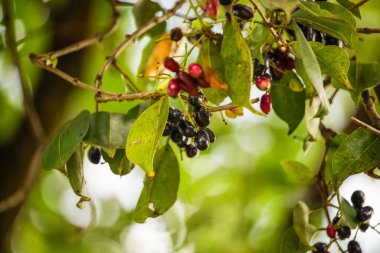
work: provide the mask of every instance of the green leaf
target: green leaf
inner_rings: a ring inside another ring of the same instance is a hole
[[[327,157],[325,171],[325,181],[329,192],[331,192],[334,188],[334,176],[332,170],[333,159],[335,154],[335,153],[342,142],[346,139],[348,135],[344,134],[340,134],[336,136],[335,136],[331,142],[330,143],[329,148],[327,153]]]
[[[152,178],[147,176],[145,177],[144,186],[136,207],[134,213],[134,220],[139,223],[143,223],[149,217],[156,217],[166,212],[175,202],[177,198],[177,193],[179,185],[179,165],[176,157],[169,144],[165,146],[157,152],[154,163],[154,167],[156,172],[156,176]]]
[[[356,219],[356,211],[354,207],[344,198],[341,198],[340,202],[341,210],[341,219],[343,219],[348,226],[352,229],[355,229],[358,225],[358,223]]]
[[[253,66],[249,48],[241,33],[240,27],[233,14],[231,17],[231,22],[227,23],[224,29],[223,38],[221,49],[221,55],[223,59],[225,70],[225,76],[228,86],[228,94],[234,104],[246,107],[254,113],[261,115],[263,114],[255,110],[254,110],[250,102],[250,93],[252,81]]]
[[[293,25],[295,32],[296,37],[298,44],[298,48],[302,63],[308,77],[312,83],[317,93],[326,112],[330,112],[330,106],[324,89],[322,75],[321,70],[315,55],[311,47],[305,38],[301,30],[298,25],[294,21]]]
[[[155,173],[153,167],[153,160],[165,127],[168,116],[169,106],[169,100],[167,96],[163,96],[159,101],[152,105],[139,116],[131,127],[126,143],[126,155],[130,161],[141,167],[149,177],[154,177]]]
[[[280,9],[284,10],[289,20],[292,12],[297,6],[299,2],[299,0],[275,0],[277,1],[269,0],[261,0],[260,2],[263,4],[266,9],[274,10],[276,9]]]
[[[297,73],[300,77],[302,80],[305,87],[305,94],[308,99],[311,99],[315,97],[316,93],[315,88],[314,90],[313,84],[310,80],[302,63],[302,61],[297,58],[295,60],[295,68]]]
[[[368,171],[374,168],[380,164],[380,138],[372,133],[362,128],[358,128],[345,139],[338,148],[333,158],[332,167],[332,173],[335,191],[337,190],[344,180],[348,177],[355,174]]]
[[[114,174],[122,176],[128,174],[134,168],[134,164],[128,160],[125,154],[125,150],[123,149],[117,149],[115,154],[114,157],[110,157],[107,153],[102,150],[102,156],[105,161],[109,164],[111,170]]]
[[[281,161],[280,163],[282,167],[292,181],[299,185],[308,185],[313,178],[314,176],[314,172],[307,166],[302,163],[295,161],[285,160],[287,161]]]
[[[349,56],[347,54],[342,48],[335,46],[325,46],[321,43],[315,42],[310,42],[310,46],[311,46],[314,52],[320,66],[322,73],[327,75],[337,80],[345,86],[345,88],[353,90],[353,88],[349,80],[348,75],[350,64]]]
[[[283,238],[281,246],[280,253],[304,253],[312,247],[307,246],[301,242],[298,236],[293,227],[290,227],[286,232]]]
[[[315,140],[319,131],[319,127],[321,119],[319,118],[315,118],[315,116],[318,112],[320,107],[320,102],[319,98],[315,98],[311,100],[313,101],[307,100],[306,99],[305,118],[305,122],[307,130],[312,140]]]
[[[355,5],[356,7],[356,4],[348,0],[337,0],[338,3],[344,7],[349,10],[356,16],[360,19],[361,19],[361,15],[360,10],[359,8],[355,8],[355,9],[351,11],[350,8],[354,7]]]
[[[270,93],[272,100],[272,105],[274,110],[277,115],[289,125],[289,129],[288,134],[291,134],[297,127],[302,120],[304,116],[305,110],[305,99],[306,99],[304,91],[298,92],[293,91],[289,86],[290,83],[297,82],[298,86],[302,86],[299,81],[296,75],[292,72],[286,71],[283,77],[278,81],[273,81],[273,84],[271,88]]]
[[[220,49],[215,45],[213,41],[209,39],[205,39],[202,44],[202,46],[199,53],[197,62],[202,65],[203,69],[210,68],[214,73],[220,82],[224,83],[226,82],[225,75],[225,70],[223,60],[220,54]],[[205,95],[208,100],[217,105],[221,103],[227,96],[227,91],[220,89],[209,88],[207,89],[202,89]]]
[[[346,45],[351,46],[353,37],[356,35],[356,22],[354,18],[350,12],[345,8],[339,5],[331,3],[325,2],[317,2],[315,3],[303,1],[299,4],[300,10],[296,11],[293,15],[294,20],[297,22],[313,28],[317,30],[328,34],[337,38],[341,39]]]
[[[140,0],[135,3],[133,10],[133,12],[138,29],[139,28],[155,17],[156,12],[162,11],[161,7],[158,3],[150,1],[151,0]],[[147,34],[151,37],[156,38],[162,35],[164,32],[166,28],[166,22],[164,22],[157,25],[153,28],[148,31]]]
[[[48,170],[62,168],[70,157],[75,151],[82,140],[85,136],[89,128],[90,122],[90,115],[89,111],[85,110],[73,119],[67,122],[60,128],[49,142],[46,147],[42,155],[41,162],[41,168]]]
[[[360,100],[361,94],[363,91],[365,89],[376,86],[380,84],[380,63],[376,62],[366,63],[361,63],[357,61],[351,61],[349,72],[349,78],[355,90],[354,92],[351,92],[351,95],[355,104],[358,105]]]
[[[302,243],[306,245],[310,245],[310,242],[317,230],[317,228],[309,223],[309,214],[310,212],[308,207],[304,202],[300,201],[296,204],[296,205],[293,211],[293,226],[296,233],[300,239]]]
[[[83,141],[88,144],[101,147],[106,153],[107,151],[108,156],[113,157],[115,153],[118,148],[125,148],[125,142],[127,138],[131,126],[136,119],[135,115],[132,115],[106,112],[99,112],[91,114],[91,121],[89,129]]]
[[[263,52],[263,48],[270,38],[271,35],[268,28],[266,28],[263,24],[257,23],[256,23],[251,34],[249,36],[249,45],[251,53],[253,59],[255,59],[259,60],[262,65],[264,65]]]
[[[77,204],[77,207],[82,209],[83,207],[83,202],[86,201],[90,201],[89,197],[83,195],[84,187],[85,183],[83,169],[83,151],[82,146],[81,144],[71,156],[67,162],[66,167],[67,173],[69,180],[71,186],[75,194],[80,197],[80,199]]]

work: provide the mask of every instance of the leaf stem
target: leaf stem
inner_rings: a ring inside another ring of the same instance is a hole
[[[369,1],[370,0],[362,0],[355,5],[349,8],[350,11],[354,11],[355,10]]]

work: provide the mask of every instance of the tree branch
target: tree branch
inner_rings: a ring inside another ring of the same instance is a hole
[[[34,106],[32,97],[28,83],[27,78],[22,68],[17,48],[17,44],[15,32],[14,19],[12,3],[14,1],[7,0],[3,0],[2,3],[3,3],[4,21],[6,28],[6,38],[8,45],[12,58],[13,63],[17,70],[18,75],[20,80],[23,99],[24,108],[27,116],[32,127],[33,133],[39,142],[44,142],[45,135],[40,118]]]
[[[153,93],[130,93],[126,94],[117,94],[113,96],[105,97],[97,97],[95,98],[96,102],[100,103],[104,103],[114,101],[119,101],[119,102],[123,101],[142,100],[151,100],[149,99],[157,100],[166,95],[167,94]]]
[[[362,0],[355,5],[349,8],[350,11],[354,11],[355,10],[366,3],[367,2],[370,0]]]
[[[365,104],[367,113],[373,123],[376,124],[377,128],[380,129],[380,117],[377,111],[376,110],[374,103],[374,97],[372,96],[371,95],[368,89],[367,89],[362,92],[362,96],[364,104]]]
[[[376,129],[362,121],[354,117],[351,117],[351,120],[358,125],[364,128],[378,136],[380,136],[380,130]]]
[[[370,28],[364,27],[366,28],[357,28],[357,32],[359,33],[368,34],[376,33],[380,33],[380,28]]]
[[[148,31],[157,25],[165,21],[169,18],[174,15],[174,14],[185,2],[185,0],[179,0],[172,9],[164,13],[162,16],[153,18],[143,26],[138,29],[133,33],[131,35],[127,35],[123,41],[117,46],[113,52],[107,59],[98,73],[97,78],[96,76],[95,87],[100,88],[102,83],[102,79],[105,72],[109,67],[112,63],[126,47],[129,43],[139,38],[140,36]]]

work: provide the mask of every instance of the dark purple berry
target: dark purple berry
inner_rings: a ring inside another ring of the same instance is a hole
[[[189,138],[185,137],[183,137],[183,139],[181,141],[177,142],[177,146],[180,148],[183,148],[188,146],[189,144],[189,140],[190,142]]]
[[[88,158],[91,163],[95,164],[99,164],[101,157],[101,152],[99,148],[97,147],[91,147],[88,153]]]
[[[356,217],[359,222],[365,222],[369,221],[373,213],[373,208],[369,206],[366,206],[362,208],[357,210],[357,215]]]
[[[202,97],[198,95],[199,96],[189,96],[188,99],[189,102],[192,106],[197,107],[201,106],[203,101]]]
[[[315,31],[315,40],[316,42],[325,43],[325,38],[324,34],[318,31]]]
[[[187,146],[186,147],[186,153],[189,158],[192,158],[198,155],[199,151],[194,145],[190,144]]]
[[[164,130],[163,135],[164,136],[169,136],[172,130],[172,126],[168,123],[167,122]]]
[[[194,117],[197,124],[202,127],[206,127],[210,124],[211,120],[211,118],[210,114],[205,107],[201,106],[202,107],[197,108],[194,111],[195,117]]]
[[[293,59],[289,57],[288,56],[285,60],[285,61],[284,65],[286,69],[291,70],[295,68],[295,63],[294,59]]]
[[[168,85],[168,92],[169,96],[174,97],[176,97],[178,94],[180,90],[179,81],[177,79],[174,79],[170,80],[170,81]]]
[[[190,76],[187,72],[183,71],[178,71],[177,76],[180,82],[180,87],[191,95],[194,96],[198,95],[198,90],[196,86],[197,84],[197,80]]]
[[[170,29],[170,37],[172,41],[176,41],[177,42],[181,40],[183,36],[183,34],[181,28],[177,27]]]
[[[237,4],[233,6],[233,11],[234,15],[243,20],[249,20],[253,18],[254,14],[252,10],[249,6],[241,4]]]
[[[337,225],[340,220],[340,218],[341,217],[338,216],[334,217],[332,223],[334,226]]]
[[[207,88],[211,87],[211,84],[209,82],[202,78],[198,78],[197,80],[196,78],[197,84],[197,85],[203,88]]]
[[[203,69],[201,65],[197,63],[193,63],[191,64],[190,64],[188,68],[188,72],[192,77],[196,78],[200,78],[203,74]]]
[[[182,141],[184,136],[183,135],[178,129],[173,129],[171,133],[171,137],[172,141],[175,141],[173,142],[178,143]]]
[[[179,122],[178,126],[182,134],[187,137],[194,137],[196,134],[196,130],[192,123],[186,119]]]
[[[367,232],[365,231],[370,227],[369,223],[362,223],[359,225],[359,229],[363,232]]]
[[[360,246],[358,242],[353,240],[351,240],[348,244],[347,249],[348,253],[362,253],[362,251]]]
[[[214,133],[210,129],[205,127],[205,128],[202,129],[205,130],[209,136],[210,143],[211,143],[215,142],[216,138]]]
[[[166,57],[164,61],[164,67],[173,72],[177,72],[176,73],[180,70],[180,67],[179,63],[172,58],[170,57]]]
[[[260,107],[263,113],[268,114],[270,112],[271,108],[271,98],[269,94],[264,94],[261,98],[260,103]]]
[[[339,39],[336,38],[328,35],[326,35],[325,40],[325,45],[332,45],[339,46]]]
[[[315,30],[310,27],[300,24],[299,25],[300,27],[304,36],[306,39],[306,40],[310,41],[314,41],[315,39]]]
[[[207,149],[209,147],[210,143],[210,141],[209,136],[207,132],[203,130],[202,130],[198,132],[194,138],[194,143],[196,148],[202,151]]]
[[[351,201],[354,207],[357,208],[361,208],[363,204],[365,201],[365,195],[363,191],[358,190],[354,192],[353,192],[351,196]]]
[[[344,226],[342,227],[337,230],[338,236],[341,240],[343,240],[349,238],[351,235],[351,230],[348,226]]]
[[[318,242],[316,243],[312,246],[316,249],[311,252],[315,253],[325,253],[327,250],[327,245],[326,243]]]
[[[231,4],[233,0],[220,0],[220,4],[226,6],[226,5],[230,5]]]
[[[169,110],[169,114],[168,118],[169,122],[173,124],[174,125],[178,124],[179,123],[182,118],[183,120],[183,115],[181,111],[177,109],[174,109],[170,108]]]
[[[254,62],[254,75],[255,77],[262,76],[265,72],[267,69],[268,68],[264,65],[260,64],[260,62],[256,59]]]

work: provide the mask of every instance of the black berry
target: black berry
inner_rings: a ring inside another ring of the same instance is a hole
[[[191,122],[185,119],[185,120],[180,121],[178,126],[183,135],[187,137],[194,137],[196,133],[196,129],[195,128]]]
[[[350,237],[351,235],[351,230],[348,226],[344,226],[342,227],[337,230],[338,236],[341,240],[343,240]]]
[[[315,38],[314,38],[316,42],[324,43],[325,42],[325,38],[324,34],[318,31],[315,31]]]
[[[99,164],[101,157],[101,152],[99,148],[95,147],[91,147],[88,153],[88,158],[91,163],[95,164]]]
[[[365,200],[365,195],[363,191],[358,190],[354,192],[353,192],[351,196],[351,201],[354,207],[357,208],[361,208]]]
[[[210,124],[211,118],[210,114],[207,110],[206,108],[201,106],[202,107],[197,108],[197,110],[194,110],[195,116],[195,118],[194,116],[196,122],[199,126],[204,127],[208,126]]]
[[[369,223],[362,223],[359,225],[359,229],[363,232],[367,232],[366,231],[369,227],[370,226]]]
[[[248,20],[252,19],[254,15],[252,10],[249,6],[241,4],[237,4],[233,6],[233,11],[234,15],[243,20]]]
[[[164,130],[163,135],[164,136],[169,136],[172,130],[172,126],[168,123],[167,122]]]
[[[199,96],[189,96],[188,99],[189,102],[192,106],[197,107],[201,106],[203,101],[202,97],[198,95]]]
[[[205,128],[202,129],[205,131],[206,131],[209,137],[210,143],[211,143],[215,142],[216,138],[214,133],[210,129],[205,127]]]
[[[178,124],[181,119],[183,119],[183,115],[181,111],[177,109],[174,109],[170,108],[169,110],[169,114],[168,119],[171,123],[175,125]]]
[[[332,223],[334,226],[337,225],[340,220],[340,218],[341,217],[338,216],[334,217]]]
[[[264,65],[260,64],[260,62],[256,59],[254,62],[254,75],[255,77],[262,76],[265,72],[267,69],[268,68]]]
[[[176,27],[170,30],[170,37],[172,41],[176,41],[176,42],[181,40],[183,36],[181,28],[177,27]]]
[[[349,242],[347,248],[348,253],[362,253],[361,247],[360,246],[358,242],[353,240]]]
[[[304,26],[306,25],[299,24],[300,27],[304,36],[306,39],[306,40],[310,41],[314,41],[315,39],[315,31],[310,27]]]
[[[199,152],[198,150],[194,145],[190,144],[191,145],[186,146],[186,153],[189,158],[191,158],[197,156]]]
[[[318,242],[316,243],[312,246],[316,249],[311,252],[315,253],[325,253],[325,252],[327,249],[327,245],[326,243]]]
[[[185,137],[183,137],[181,141],[177,142],[177,146],[181,148],[187,147],[189,144],[189,138]]]
[[[210,143],[210,141],[209,136],[207,132],[203,130],[202,130],[198,132],[194,138],[194,143],[196,148],[202,151],[207,149],[209,147]]]
[[[232,3],[232,0],[220,0],[220,4],[222,5],[226,5],[224,6],[229,5]]]
[[[369,206],[366,206],[362,208],[357,210],[357,215],[356,217],[359,222],[364,222],[369,221],[373,213],[373,208]]]
[[[339,39],[336,38],[328,35],[326,35],[325,40],[325,45],[332,45],[339,46]]]
[[[171,137],[172,141],[175,141],[173,142],[178,143],[182,141],[183,139],[183,134],[177,129],[173,129],[173,131],[171,133]]]

